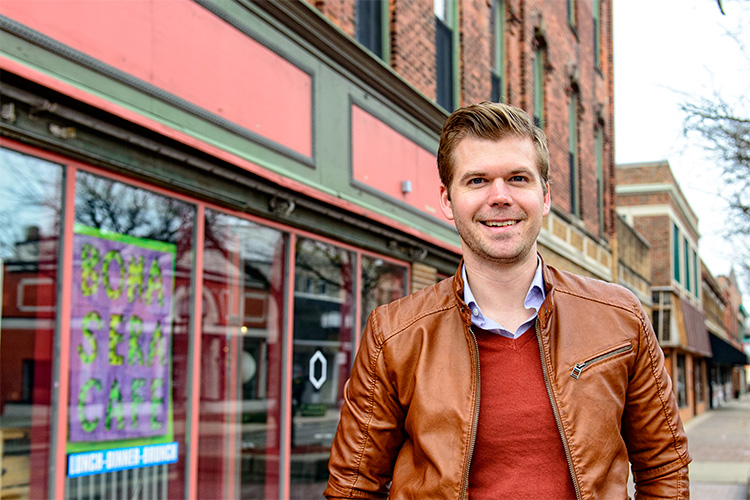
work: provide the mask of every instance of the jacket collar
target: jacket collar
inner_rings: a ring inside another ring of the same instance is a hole
[[[553,280],[553,275],[552,268],[546,265],[543,257],[538,253],[541,262],[543,283],[544,283],[546,297],[538,312],[538,316],[540,331],[545,331],[553,309],[555,284]],[[464,282],[462,276],[462,271],[464,263],[464,259],[462,258],[453,277],[453,290],[463,320],[468,325],[471,321],[469,308],[463,299]]]

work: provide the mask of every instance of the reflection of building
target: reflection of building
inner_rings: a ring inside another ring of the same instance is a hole
[[[32,411],[47,447],[35,470],[53,472],[38,481],[42,496],[56,498],[123,486],[111,473],[71,480],[66,475],[68,369],[73,224],[80,223],[129,237],[168,242],[177,248],[172,354],[173,435],[180,446],[178,463],[127,475],[127,487],[163,487],[170,497],[289,497],[323,489],[327,452],[356,346],[369,313],[376,306],[453,273],[461,256],[455,229],[439,215],[435,154],[442,122],[456,105],[494,98],[525,108],[550,135],[553,207],[540,235],[540,253],[553,265],[631,287],[647,305],[647,245],[616,225],[614,202],[611,0],[590,2],[444,1],[292,1],[50,2],[42,10],[23,0],[2,0],[1,32],[0,209],[33,219],[44,206],[61,222],[42,226],[42,237],[60,244],[54,255],[56,310],[33,314],[48,333],[36,336]],[[33,198],[17,201],[8,194],[25,183],[34,187],[59,177],[44,203]],[[13,311],[3,309],[2,354],[18,334],[10,328]],[[23,380],[24,367],[2,362],[2,379]],[[48,300],[39,287],[34,301]]]
[[[695,415],[702,413],[709,407],[708,370],[712,352],[706,327],[711,321],[703,313],[705,285],[702,281],[701,264],[698,257],[698,221],[674,178],[667,162],[618,165],[617,205],[619,214],[647,240],[651,247],[651,274],[652,322],[661,346],[667,358],[667,368],[672,377],[683,420],[688,421]]]
[[[32,466],[44,465],[48,461],[47,446],[49,431],[44,422],[35,417],[35,413],[49,412],[51,395],[48,381],[52,375],[53,344],[56,297],[56,241],[41,237],[38,226],[26,227],[25,238],[14,245],[13,255],[0,261],[2,301],[0,308],[2,315],[2,348],[0,352],[0,365],[3,371],[0,377],[0,417],[2,424],[0,435],[3,452],[7,458],[3,460],[2,497],[15,495],[34,497],[44,492],[30,481]]]

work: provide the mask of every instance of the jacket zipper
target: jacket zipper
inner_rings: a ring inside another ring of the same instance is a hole
[[[583,370],[589,366],[605,359],[621,353],[629,351],[633,349],[633,345],[628,345],[616,349],[580,363],[577,363],[574,367],[571,372],[571,377],[577,380],[580,376]]]
[[[582,497],[576,474],[572,462],[571,454],[568,443],[564,433],[556,402],[552,391],[547,368],[542,341],[539,329],[539,319],[537,318],[535,322],[535,330],[537,337],[539,350],[540,354],[544,380],[553,413],[563,445],[569,469],[577,499],[582,500]]]
[[[480,374],[479,349],[477,340],[473,331],[470,326],[469,329],[474,345],[474,350],[476,362],[477,380],[475,406],[471,432],[471,439],[469,451],[464,472],[461,500],[465,500],[468,492],[469,472],[475,446],[477,427],[479,412],[479,403],[481,391]]]

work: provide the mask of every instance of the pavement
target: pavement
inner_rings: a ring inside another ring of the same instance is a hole
[[[692,419],[684,425],[688,438],[688,448],[693,460],[689,466],[691,486],[691,500],[750,500],[750,393],[745,393],[738,399],[729,402],[724,406],[710,410]]]
[[[692,460],[689,467],[691,500],[750,500],[750,393],[747,393],[721,407],[710,410],[688,421],[684,426],[688,437],[688,447]],[[634,498],[634,488],[631,477],[628,486],[629,498]]]

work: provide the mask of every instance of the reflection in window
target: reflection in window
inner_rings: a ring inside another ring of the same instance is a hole
[[[0,333],[0,418],[0,465],[2,469],[2,495],[30,498],[47,498],[49,460],[51,387],[56,316],[57,262],[60,216],[60,197],[63,174],[61,166],[5,149],[0,149],[0,284],[2,295]],[[31,482],[31,470],[35,471]]]
[[[184,497],[186,452],[185,437],[189,383],[188,356],[189,328],[192,310],[190,303],[194,206],[135,187],[80,171],[76,177],[75,226],[73,238],[73,276],[71,308],[70,385],[67,452],[74,453],[173,442],[179,445],[178,463],[168,464],[68,479],[67,495],[73,497],[91,491],[109,491],[124,496],[132,496],[141,491],[151,492],[152,496]]]
[[[354,253],[329,244],[301,237],[296,246],[294,309],[294,343],[293,347],[291,492],[291,498],[308,498],[321,497],[328,478],[327,466],[331,444],[336,430],[339,414],[339,402],[343,397],[343,387],[350,374],[354,309]]]
[[[207,210],[203,270],[204,297],[199,437],[198,498],[278,498],[280,437],[282,336],[286,239],[283,233],[243,219]]]
[[[686,357],[682,354],[677,354],[677,375],[676,386],[678,405],[680,409],[688,406],[687,391]]]
[[[377,306],[385,304],[402,297],[407,293],[407,283],[408,271],[407,267],[388,262],[378,258],[363,256],[361,268],[361,314],[362,324],[362,331],[370,314]]]

